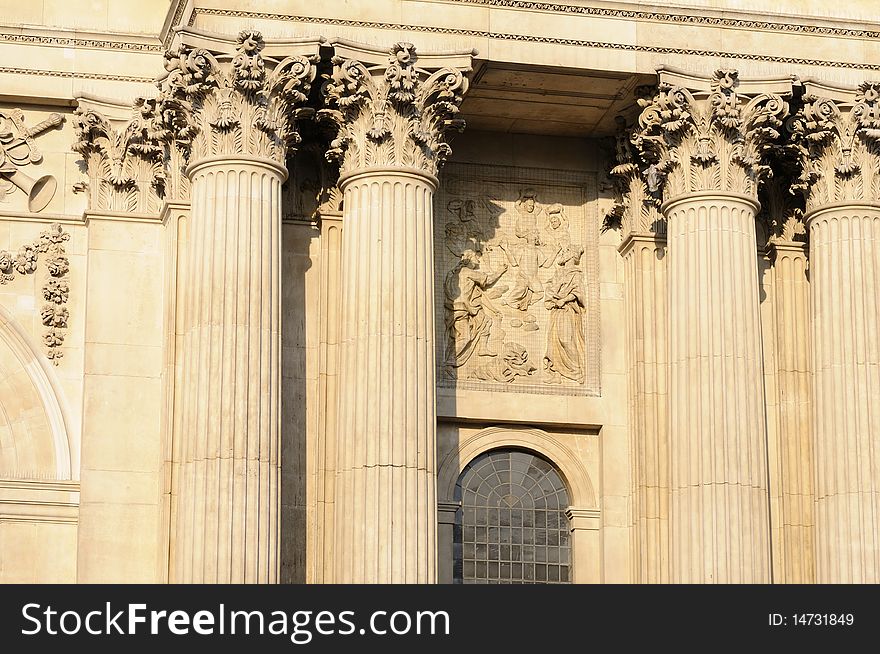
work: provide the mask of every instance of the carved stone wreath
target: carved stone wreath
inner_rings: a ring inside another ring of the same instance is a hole
[[[46,327],[43,337],[47,357],[57,366],[63,354],[59,347],[64,343],[69,317],[69,309],[65,306],[69,298],[69,274],[70,264],[63,244],[70,239],[70,234],[64,231],[60,224],[55,223],[41,233],[35,241],[22,245],[15,255],[6,250],[0,251],[0,284],[4,285],[14,280],[16,274],[23,275],[34,274],[37,269],[38,260],[42,254],[48,274],[42,289],[42,293],[45,303],[40,312],[42,324]]]

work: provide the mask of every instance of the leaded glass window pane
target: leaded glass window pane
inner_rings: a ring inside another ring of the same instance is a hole
[[[571,579],[571,562],[569,522],[564,513],[569,504],[567,491],[560,475],[553,465],[537,455],[513,450],[496,450],[479,455],[467,465],[460,476],[455,495],[463,505],[457,514],[454,535],[454,579],[456,583],[569,583]]]

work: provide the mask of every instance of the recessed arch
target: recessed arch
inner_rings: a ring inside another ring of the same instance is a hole
[[[543,430],[532,428],[522,428],[506,426],[497,426],[484,429],[461,441],[457,450],[450,452],[441,462],[438,472],[438,502],[454,502],[455,488],[461,472],[469,462],[485,452],[497,449],[517,449],[536,453],[551,462],[558,470],[569,490],[572,506],[583,508],[598,508],[597,497],[590,477],[578,456],[567,446]]]
[[[503,448],[489,450],[470,461],[460,475],[456,495],[462,504],[456,514],[453,536],[453,582],[458,583],[570,583],[572,579],[571,530],[566,511],[571,505],[568,490],[556,466],[539,454],[518,449]]]
[[[61,403],[54,371],[26,332],[4,308],[0,306],[0,478],[68,480],[72,478],[71,449],[67,417]]]

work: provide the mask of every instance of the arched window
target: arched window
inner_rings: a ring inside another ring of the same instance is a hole
[[[571,579],[571,553],[569,524],[564,512],[569,505],[569,496],[562,478],[552,464],[537,455],[515,450],[494,450],[476,457],[461,472],[454,497],[461,502],[454,529],[454,583],[568,583]]]

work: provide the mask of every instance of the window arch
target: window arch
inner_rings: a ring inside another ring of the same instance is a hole
[[[534,453],[512,449],[495,449],[477,456],[462,471],[455,489],[455,499],[462,503],[456,515],[453,546],[455,583],[567,583],[571,581],[571,547],[569,523],[564,513],[570,504],[568,491],[558,470],[544,458]]]

